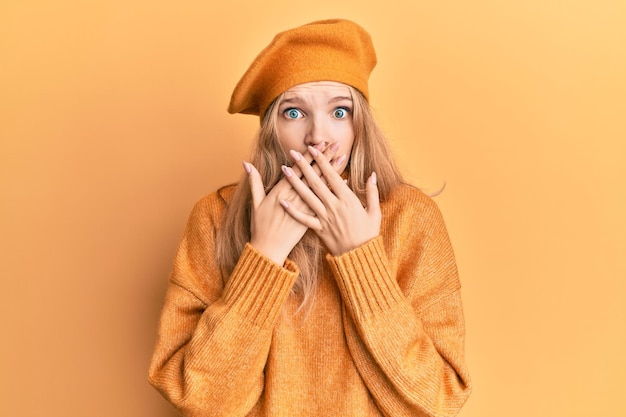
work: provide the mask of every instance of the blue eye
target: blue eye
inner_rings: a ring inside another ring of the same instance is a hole
[[[338,119],[342,119],[348,116],[349,112],[349,110],[348,108],[340,107],[333,111],[333,117],[337,118]]]
[[[301,111],[295,108],[289,108],[284,111],[285,116],[290,119],[297,119],[302,117],[303,115]]]

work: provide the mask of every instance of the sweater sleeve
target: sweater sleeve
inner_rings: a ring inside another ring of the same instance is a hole
[[[194,208],[178,251],[161,315],[157,340],[149,371],[149,382],[167,399],[186,416],[245,416],[258,400],[263,390],[264,377],[263,372],[270,346],[273,327],[298,273],[296,266],[288,260],[283,268],[264,257],[248,244],[244,249],[234,270],[225,286],[213,258],[214,230],[207,201],[201,202]]]
[[[460,288],[453,253],[443,221],[435,204],[431,203],[426,211],[410,222],[422,222],[418,227],[419,233],[406,232],[413,226],[405,225],[391,239],[402,239],[397,244],[397,263],[390,263],[385,248],[385,240],[381,236],[348,253],[335,257],[327,257],[344,301],[344,324],[348,346],[356,366],[381,411],[387,416],[419,416],[444,417],[457,415],[470,393],[470,380],[464,361],[464,320],[460,295]]]

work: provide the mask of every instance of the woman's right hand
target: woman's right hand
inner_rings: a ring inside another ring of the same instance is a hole
[[[258,170],[250,163],[244,161],[243,165],[248,175],[252,197],[251,234],[250,244],[258,251],[279,265],[283,265],[287,257],[295,245],[301,240],[308,228],[292,218],[280,205],[280,200],[285,200],[304,212],[314,214],[286,179],[282,178],[266,195],[264,186]],[[337,148],[331,146],[323,154],[335,165],[334,155]],[[293,169],[295,175],[302,176],[301,170],[295,165]],[[308,152],[304,157],[310,162],[314,159]],[[314,166],[315,172],[321,175],[320,169]]]

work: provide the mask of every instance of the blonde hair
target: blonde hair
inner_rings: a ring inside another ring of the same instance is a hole
[[[348,166],[348,185],[365,205],[365,184],[372,172],[376,172],[380,200],[385,201],[393,189],[404,181],[395,163],[385,138],[374,119],[368,102],[358,90],[349,87],[353,101],[353,121],[355,138]],[[216,257],[226,281],[232,272],[246,243],[250,240],[251,192],[247,176],[245,174],[238,183],[232,199],[222,220],[216,239]],[[269,106],[261,122],[252,151],[251,161],[258,170],[265,185],[266,194],[282,177],[281,165],[291,165],[276,136],[276,124],[278,116],[278,105],[282,97],[282,93]],[[321,265],[323,246],[314,232],[309,230],[291,252],[289,258],[301,269],[292,291],[301,297],[300,309],[309,310],[313,303]]]

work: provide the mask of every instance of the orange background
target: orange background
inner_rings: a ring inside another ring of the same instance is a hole
[[[409,179],[431,192],[446,181],[447,189],[437,200],[448,222],[463,279],[467,324],[467,358],[476,388],[461,417],[594,416],[625,416],[624,375],[626,371],[626,186],[626,1],[387,1],[365,6],[363,1],[286,1],[242,2],[115,0],[4,0],[0,8],[0,153],[2,286],[0,297],[2,340],[0,348],[0,416],[104,416],[173,417],[174,411],[145,381],[167,278],[175,249],[193,202],[222,184],[236,180],[258,121],[253,117],[225,113],[232,88],[251,60],[278,31],[321,18],[344,17],[357,21],[372,33],[380,62],[371,79],[372,103]]]

